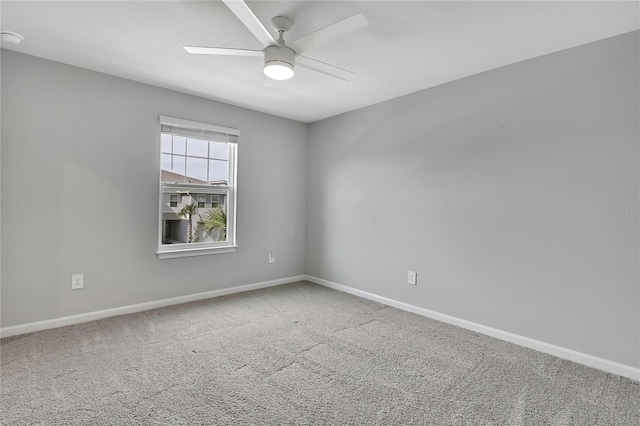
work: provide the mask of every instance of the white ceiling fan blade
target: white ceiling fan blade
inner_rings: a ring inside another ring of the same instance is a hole
[[[263,75],[263,79],[262,86],[265,87],[271,88],[276,86],[276,81],[272,79],[271,79],[265,75]]]
[[[330,65],[320,61],[316,60],[300,55],[296,56],[296,65],[305,68],[330,76],[346,81],[348,81],[353,77],[357,76],[357,74],[347,70]]]
[[[226,5],[265,47],[266,46],[277,44],[275,39],[244,1],[240,0],[222,0]]]
[[[368,21],[363,15],[359,13],[330,25],[305,36],[286,45],[298,53],[306,52],[356,29],[369,25]]]
[[[260,50],[235,49],[225,48],[210,47],[188,46],[182,46],[186,51],[193,54],[225,55],[230,56],[242,56],[259,57],[263,57],[264,53]]]

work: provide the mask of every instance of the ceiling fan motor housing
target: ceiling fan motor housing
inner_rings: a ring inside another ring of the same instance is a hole
[[[265,48],[264,53],[265,66],[269,64],[280,64],[284,65],[283,63],[287,64],[293,69],[295,62],[295,53],[290,47],[273,45]]]

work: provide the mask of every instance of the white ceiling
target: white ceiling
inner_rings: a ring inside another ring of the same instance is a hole
[[[2,42],[3,48],[212,99],[304,122],[311,122],[509,64],[635,30],[640,28],[639,1],[490,1],[247,1],[255,14],[271,30],[270,18],[283,14],[296,22],[286,38],[291,41],[360,11],[372,24],[349,34],[342,39],[305,53],[309,57],[355,72],[358,76],[347,82],[297,67],[294,79],[264,87],[261,58],[189,55],[180,46],[189,45],[259,49],[263,47],[221,1],[5,1],[0,3],[1,29],[20,33],[25,39],[19,46]]]

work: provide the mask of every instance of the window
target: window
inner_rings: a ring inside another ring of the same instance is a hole
[[[161,116],[160,185],[160,206],[158,255],[161,259],[166,258],[231,252],[235,250],[235,228],[237,140],[239,132],[234,129],[169,117]]]

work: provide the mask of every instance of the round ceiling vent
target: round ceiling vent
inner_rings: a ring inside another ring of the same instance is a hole
[[[24,37],[16,33],[10,31],[6,31],[2,30],[1,32],[0,30],[0,36],[2,40],[13,44],[19,44],[23,39],[24,41]]]

